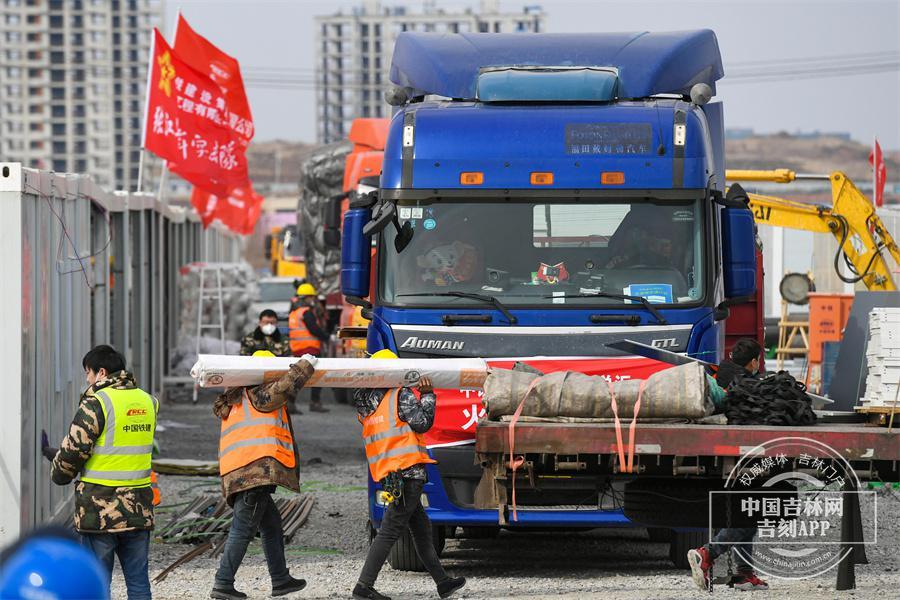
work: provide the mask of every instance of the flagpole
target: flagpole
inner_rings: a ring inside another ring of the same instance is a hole
[[[873,135],[872,159],[872,167],[873,199],[873,204],[877,212],[878,205],[877,202],[877,172],[878,170],[877,135]]]
[[[162,166],[162,170],[160,176],[157,193],[157,198],[161,203],[165,201],[166,197],[166,191],[165,187],[167,182],[168,176],[169,171],[167,167],[167,161],[163,161]]]

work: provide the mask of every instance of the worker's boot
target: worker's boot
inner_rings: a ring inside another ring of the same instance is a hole
[[[273,584],[272,595],[274,598],[303,590],[307,584],[306,580],[302,579],[297,579],[292,577],[288,582],[275,586]]]
[[[214,586],[210,594],[210,598],[220,600],[243,600],[247,599],[247,595],[235,589],[233,585],[227,586]]]
[[[373,588],[358,582],[353,590],[352,595],[355,600],[391,600],[391,598],[378,592]]]
[[[706,591],[711,589],[712,581],[712,574],[714,562],[706,547],[700,547],[700,548],[689,550],[687,554],[687,559],[691,569],[693,580],[700,590]]]
[[[769,586],[765,581],[760,579],[753,570],[739,570],[731,579],[728,583],[728,586],[743,591],[768,590]]]
[[[467,580],[463,577],[459,577],[455,578],[448,578],[437,585],[437,590],[441,599],[445,599],[450,597],[465,586]]]

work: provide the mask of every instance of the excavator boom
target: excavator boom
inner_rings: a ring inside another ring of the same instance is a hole
[[[760,224],[831,234],[838,240],[839,248],[835,258],[835,268],[839,278],[848,283],[863,282],[870,291],[897,291],[892,272],[900,263],[900,251],[870,202],[842,172],[834,172],[829,175],[809,175],[797,174],[787,169],[779,169],[770,171],[726,170],[726,179],[733,181],[763,181],[779,183],[789,183],[799,179],[829,179],[832,191],[832,206],[806,204],[773,196],[748,194],[755,221]],[[851,275],[845,275],[840,264],[841,255]],[[886,254],[891,256],[894,264],[889,264]]]

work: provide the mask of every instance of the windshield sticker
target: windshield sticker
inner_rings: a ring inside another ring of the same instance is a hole
[[[694,222],[694,214],[692,210],[676,210],[673,212],[672,221],[675,222]]]
[[[593,155],[646,154],[652,153],[652,132],[651,125],[647,123],[570,123],[565,126],[566,154]]]
[[[565,292],[558,292],[554,291],[552,294],[553,295],[552,304],[565,304]]]
[[[627,295],[644,297],[651,303],[673,303],[673,292],[671,284],[632,284],[623,288],[623,293]],[[630,304],[634,301],[626,301]]]
[[[540,263],[536,276],[537,282],[545,284],[554,285],[569,280],[569,274],[563,261],[552,266],[545,263]]]
[[[432,218],[429,218],[424,220],[423,225],[424,229],[430,231],[435,229],[436,225],[436,220]]]
[[[423,208],[421,207],[414,207],[411,211],[411,218],[414,219],[421,219],[423,216]]]
[[[399,219],[410,220],[412,213],[412,207],[399,207]]]

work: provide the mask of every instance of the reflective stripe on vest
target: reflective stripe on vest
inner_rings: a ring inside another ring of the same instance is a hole
[[[363,419],[363,434],[367,459],[373,481],[379,481],[392,472],[402,470],[417,464],[431,464],[436,463],[428,454],[422,435],[413,431],[405,422],[400,419],[398,407],[399,389],[393,389],[386,393],[375,412]]]
[[[301,306],[289,314],[289,339],[292,352],[296,353],[304,350],[315,349],[321,349],[321,341],[310,333],[303,319],[304,315],[311,308],[307,306]]]
[[[296,464],[293,439],[289,425],[287,412],[284,407],[276,411],[265,413],[254,408],[245,389],[243,393],[241,405],[233,405],[227,418],[222,419],[219,450],[219,472],[223,475],[249,464],[261,458],[268,457],[274,458],[288,468],[294,468]]]
[[[85,464],[81,478],[84,482],[115,487],[146,487],[150,485],[150,470],[153,439],[155,432],[158,403],[156,399],[140,389],[119,389],[108,388],[95,392],[94,397],[100,401],[105,420],[104,428],[94,445],[91,456]]]

